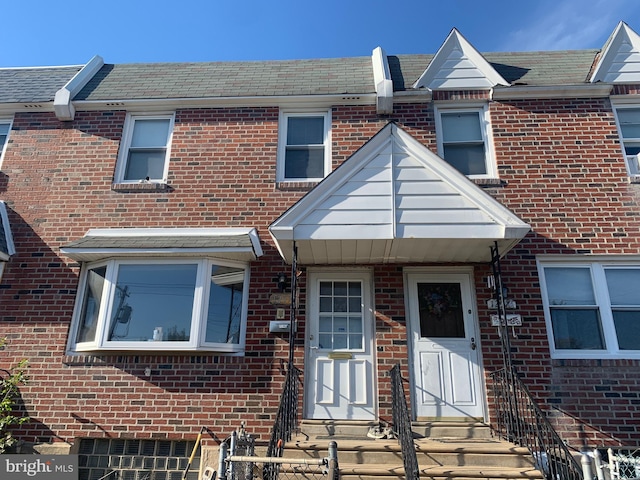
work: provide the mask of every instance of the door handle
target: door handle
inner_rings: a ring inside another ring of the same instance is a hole
[[[476,350],[477,346],[475,341],[475,337],[472,337],[471,340],[471,348],[472,350]]]

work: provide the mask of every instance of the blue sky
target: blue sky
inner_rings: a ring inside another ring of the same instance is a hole
[[[67,0],[63,2],[48,0],[7,1],[3,8],[3,25],[0,31],[0,67],[84,64],[97,53],[108,63],[298,59],[327,57],[368,56],[376,46],[381,46],[388,54],[435,53],[454,26],[481,52],[601,48],[619,21],[623,20],[640,33],[640,0],[456,0],[405,2],[389,0],[328,0],[311,2],[307,0],[179,0]]]

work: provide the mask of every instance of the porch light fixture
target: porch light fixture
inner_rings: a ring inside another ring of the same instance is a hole
[[[278,288],[280,292],[284,292],[284,291],[286,287],[287,277],[285,273],[280,273],[277,278],[277,282]]]

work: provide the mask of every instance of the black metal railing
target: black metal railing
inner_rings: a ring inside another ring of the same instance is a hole
[[[495,396],[496,418],[495,430],[501,437],[518,445],[527,447],[536,461],[536,467],[544,473],[547,479],[560,480],[584,480],[582,468],[555,430],[526,387],[519,377],[516,371],[512,369],[502,369],[491,374]]]
[[[284,449],[284,444],[291,440],[292,433],[298,426],[298,406],[300,375],[300,370],[289,362],[278,410],[267,449],[267,457],[281,457]]]
[[[415,480],[419,479],[419,469],[411,424],[411,420],[405,396],[399,364],[396,364],[390,371],[391,385],[393,428],[400,444],[405,472],[405,478],[408,480]]]

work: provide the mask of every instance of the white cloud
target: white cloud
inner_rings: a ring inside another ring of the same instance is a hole
[[[504,40],[500,49],[510,51],[559,50],[570,49],[601,48],[620,20],[626,21],[633,29],[638,30],[640,25],[634,25],[632,20],[640,5],[636,0],[593,0],[589,2],[582,0],[559,0],[546,3],[532,3],[540,8],[530,13],[529,20],[521,28],[511,31]]]

